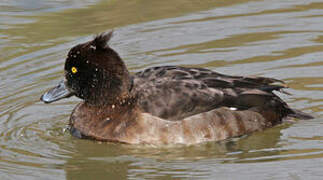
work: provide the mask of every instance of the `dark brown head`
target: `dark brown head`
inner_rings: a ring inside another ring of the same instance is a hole
[[[108,33],[103,33],[97,36],[91,41],[73,47],[69,52],[66,60],[64,69],[65,71],[65,81],[55,88],[51,89],[50,91],[43,95],[41,99],[45,102],[49,103],[68,96],[74,95],[84,100],[91,105],[106,105],[115,103],[118,99],[128,94],[130,86],[130,80],[128,71],[124,63],[116,52],[108,46],[108,42],[112,36],[112,32]]]

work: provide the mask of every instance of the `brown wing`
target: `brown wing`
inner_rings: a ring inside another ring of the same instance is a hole
[[[288,114],[290,110],[287,105],[277,96],[271,91],[280,90],[286,86],[271,84],[277,82],[282,83],[282,81],[270,78],[258,77],[228,76],[207,69],[199,68],[189,68],[173,66],[162,66],[160,67],[153,67],[137,73],[133,76],[134,84],[132,91],[138,98],[138,102],[143,111],[162,118],[170,120],[180,120],[187,117],[221,107],[233,107],[242,110],[262,106],[270,101],[272,106],[277,106],[278,111],[284,116]]]

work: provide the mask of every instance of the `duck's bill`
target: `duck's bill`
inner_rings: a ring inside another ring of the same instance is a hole
[[[72,92],[66,87],[65,82],[66,81],[61,81],[57,86],[51,89],[47,92],[41,96],[40,100],[46,103],[51,103],[57,101],[61,99],[70,97],[71,96],[75,94]]]

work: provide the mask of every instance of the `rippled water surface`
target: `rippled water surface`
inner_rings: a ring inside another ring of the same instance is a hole
[[[33,0],[2,0],[0,4],[0,179],[94,179],[172,179],[313,179],[321,179],[323,175],[323,12],[323,0],[207,0],[203,1],[187,0],[166,0],[162,1],[142,0],[108,0],[104,1],[94,0],[45,0],[41,1]],[[280,125],[262,132],[220,143],[209,143],[190,146],[156,148],[105,143],[101,143],[73,138],[66,130],[69,116],[72,110],[80,100],[74,97],[50,105],[39,102],[40,95],[61,80],[63,73],[63,65],[67,52],[72,46],[90,39],[95,34],[115,28],[115,35],[111,42],[111,46],[118,51],[132,72],[156,65],[178,65],[206,67],[224,73],[238,75],[261,75],[285,80],[290,87],[291,96],[282,96],[291,106],[313,114],[316,119]]]

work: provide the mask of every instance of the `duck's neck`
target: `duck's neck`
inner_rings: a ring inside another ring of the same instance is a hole
[[[129,74],[126,68],[123,73],[118,75],[116,75],[113,77],[109,76],[105,77],[100,86],[93,88],[90,89],[88,93],[90,95],[85,98],[84,99],[85,103],[92,106],[110,106],[118,104],[123,104],[127,101],[130,101],[131,97],[130,98],[130,93],[132,86],[132,79]]]
[[[80,120],[86,122],[90,122],[96,124],[100,124],[102,121],[113,122],[113,124],[117,123],[118,124],[122,122],[126,122],[131,121],[131,117],[135,117],[136,111],[137,113],[136,103],[133,98],[129,98],[127,99],[121,99],[117,102],[113,104],[109,104],[101,105],[102,106],[95,105],[85,102],[81,103],[80,105],[76,107],[73,113],[75,115],[78,117],[81,117]]]
[[[121,109],[126,107],[129,108],[133,106],[135,102],[135,100],[131,95],[130,97],[129,92],[123,92],[125,93],[118,95],[120,96],[111,96],[113,95],[107,96],[96,96],[96,98],[95,99],[87,100],[84,101],[84,104],[89,107],[96,108],[110,108],[112,109],[119,108]]]

